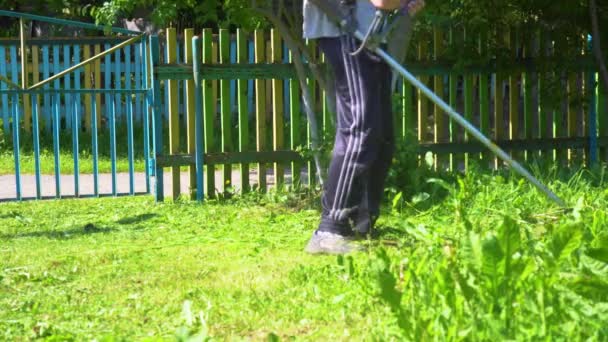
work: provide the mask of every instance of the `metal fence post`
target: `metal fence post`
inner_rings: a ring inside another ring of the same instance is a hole
[[[157,158],[163,154],[162,118],[161,109],[161,103],[160,80],[155,76],[154,69],[159,63],[160,45],[158,35],[153,35],[150,37],[151,61],[150,66],[151,72],[152,114],[152,122],[153,160],[150,162],[155,170],[155,197],[157,202],[162,202],[164,199],[163,168],[158,166]]]
[[[204,155],[203,136],[203,114],[202,91],[203,91],[201,69],[202,55],[200,39],[199,37],[193,37],[192,41],[193,49],[193,67],[195,87],[195,146],[196,174],[197,190],[196,197],[198,201],[203,201],[204,187],[203,178],[204,166],[203,153]]]

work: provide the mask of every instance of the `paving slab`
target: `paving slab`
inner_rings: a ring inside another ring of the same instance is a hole
[[[15,175],[1,175],[0,180],[0,201],[6,201],[16,199],[16,180]],[[22,193],[22,198],[36,198],[36,182],[35,175],[29,174],[21,175]],[[56,181],[54,175],[41,175],[41,194],[43,198],[49,198],[56,197]],[[81,174],[79,180],[79,196],[88,197],[94,195],[94,179],[92,174]],[[75,197],[75,182],[74,175],[64,175],[60,176],[61,197]],[[118,194],[131,194],[129,173],[116,173],[116,189]],[[108,173],[99,174],[98,181],[99,195],[112,195],[112,175]],[[144,173],[134,173],[133,178],[133,193],[146,193],[146,178]],[[165,198],[172,198],[172,190],[173,184],[171,172],[165,171],[163,176]],[[190,186],[189,172],[180,172],[180,190],[182,194],[188,194]],[[236,168],[232,170],[232,186],[239,191],[242,183],[239,170]],[[215,174],[216,191],[224,192],[223,179],[223,172],[220,168]],[[257,170],[253,169],[249,175],[250,185],[257,184]],[[274,176],[271,169],[267,174],[267,183],[271,188],[274,184]],[[286,169],[285,178],[287,184],[291,183],[291,172]],[[306,174],[302,173],[302,179],[306,179]]]

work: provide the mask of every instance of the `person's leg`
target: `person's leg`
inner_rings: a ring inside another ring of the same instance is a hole
[[[384,194],[385,182],[394,156],[395,148],[395,141],[392,102],[392,91],[390,82],[385,82],[378,86],[379,95],[378,107],[382,109],[378,113],[382,115],[382,139],[378,155],[370,170],[369,195],[369,206],[372,217],[372,224],[378,217],[380,213],[380,207]],[[383,64],[380,72],[384,74],[386,79],[392,79],[392,71],[388,65]]]
[[[346,220],[333,220],[329,216],[332,207],[340,170],[344,162],[344,157],[348,148],[348,144],[351,139],[349,132],[349,128],[352,124],[353,119],[352,108],[353,99],[351,98],[352,94],[349,84],[345,62],[343,56],[343,38],[324,38],[319,40],[319,46],[325,55],[332,68],[334,78],[334,82],[336,105],[336,131],[332,157],[329,167],[328,176],[324,185],[324,189],[322,200],[323,213],[321,219],[319,230],[344,235],[352,235],[352,230]]]
[[[349,227],[349,219],[357,220],[361,215],[368,216],[373,207],[369,200],[376,197],[370,195],[376,183],[369,180],[373,166],[381,151],[382,144],[385,139],[383,128],[386,114],[381,112],[391,109],[386,107],[386,98],[390,99],[390,73],[385,72],[387,66],[366,51],[353,57],[350,52],[355,50],[358,44],[351,37],[341,37],[340,55],[336,52],[335,45],[328,49],[323,43],[321,46],[334,69],[336,76],[336,84],[338,115],[335,144],[323,198],[323,214],[319,230],[344,234]],[[385,123],[390,126],[391,122]]]
[[[392,90],[391,86],[392,72],[389,66],[384,63],[379,63],[377,69],[377,74],[380,81],[373,90],[375,94],[372,106],[377,109],[377,114],[379,117],[379,125],[381,129],[378,152],[369,169],[367,180],[364,185],[364,196],[355,217],[353,217],[355,231],[363,235],[366,235],[372,232],[373,225],[380,215],[380,207],[384,193],[384,187],[386,178],[393,158],[395,147],[392,107]]]
[[[320,39],[320,46],[333,68],[336,86],[337,119],[335,144],[322,200],[323,210],[321,221],[317,230],[313,235],[306,250],[313,253],[345,253],[352,250],[351,246],[341,243],[352,233],[351,222],[371,222],[371,212],[376,209],[376,190],[370,187],[381,186],[369,180],[377,171],[373,167],[379,155],[386,160],[386,152],[381,150],[386,139],[384,126],[391,127],[393,122],[385,119],[390,116],[390,73],[385,72],[387,68],[378,58],[365,51],[355,56],[350,54],[359,46],[353,37],[344,36],[339,39]]]
[[[324,193],[322,197],[323,212],[319,226],[306,246],[306,251],[310,253],[320,253],[343,254],[351,252],[358,248],[350,242],[351,228],[346,220],[338,221],[330,219],[329,214],[333,205],[333,198],[338,176],[338,170],[343,162],[349,139],[349,135],[345,133],[351,125],[352,120],[351,103],[352,105],[351,92],[345,68],[342,50],[342,38],[323,38],[319,40],[319,45],[333,69],[337,116],[336,123],[336,136],[332,160],[330,164],[328,178],[325,183]]]

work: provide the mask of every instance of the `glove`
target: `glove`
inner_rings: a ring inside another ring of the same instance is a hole
[[[424,0],[402,0],[402,2],[405,2],[403,8],[407,9],[408,12],[412,17],[425,7],[425,5],[426,5]]]

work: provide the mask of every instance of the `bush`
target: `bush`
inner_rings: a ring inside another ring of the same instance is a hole
[[[3,128],[3,122],[0,118],[0,151],[3,150],[8,147],[7,144],[8,146],[7,138]]]
[[[454,183],[456,179],[456,174],[443,171],[439,169],[435,170],[433,156],[430,152],[421,157],[419,153],[417,140],[414,136],[410,136],[398,143],[396,149],[386,182],[385,190],[392,201],[393,209],[403,201],[407,201],[416,204],[423,202],[430,198],[433,199],[443,198],[447,194],[446,183]],[[432,181],[438,178],[445,180],[441,184],[437,182]]]

